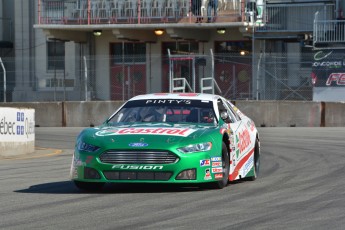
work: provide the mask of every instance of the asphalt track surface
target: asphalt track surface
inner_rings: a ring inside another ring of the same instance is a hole
[[[298,128],[260,128],[261,140],[261,167],[259,179],[253,182],[245,181],[233,183],[221,190],[204,190],[196,188],[185,188],[173,186],[125,185],[109,185],[100,193],[87,193],[78,191],[68,178],[74,140],[81,128],[36,128],[36,146],[40,146],[34,155],[9,159],[0,158],[0,229],[246,229],[345,229],[345,128]]]

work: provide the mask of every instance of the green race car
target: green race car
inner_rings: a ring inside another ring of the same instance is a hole
[[[127,101],[99,127],[87,128],[78,135],[71,167],[71,178],[77,187],[83,190],[99,190],[107,183],[173,183],[212,187],[221,189],[225,187],[229,181],[245,178],[252,180],[257,178],[260,162],[260,149],[259,134],[253,121],[245,115],[229,101],[219,95],[190,93],[158,93],[137,96]]]

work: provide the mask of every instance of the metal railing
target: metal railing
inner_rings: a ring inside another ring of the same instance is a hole
[[[312,4],[276,4],[266,5],[265,7],[263,25],[256,29],[257,32],[312,32],[314,24],[314,16],[316,12],[319,12],[319,20],[327,20],[334,19],[335,5],[331,4],[314,3]]]
[[[199,5],[195,5],[191,0],[38,0],[38,24],[80,24],[84,25],[95,24],[122,24],[127,23],[131,24],[152,23],[165,23],[169,22],[178,23],[194,23],[196,18],[199,22],[213,21],[228,22],[235,21],[237,22],[243,20],[244,8],[244,2],[247,0],[218,0],[217,10],[210,8],[207,0],[200,0]],[[207,15],[208,12],[212,14]]]
[[[324,20],[320,19],[320,15],[318,11],[317,13],[315,13],[314,27],[313,36],[313,44],[314,48],[318,49],[334,49],[338,48],[345,49],[345,19],[331,20]]]

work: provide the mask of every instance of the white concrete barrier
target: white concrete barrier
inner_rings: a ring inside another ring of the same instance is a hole
[[[30,153],[34,152],[35,148],[35,109],[21,108],[0,107],[0,156],[10,156]]]

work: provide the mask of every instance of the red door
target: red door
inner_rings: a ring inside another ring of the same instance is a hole
[[[250,98],[252,79],[251,73],[252,75],[251,65],[239,63],[216,63],[215,66],[215,77],[216,81],[220,88],[223,96],[229,99],[237,99]]]
[[[126,64],[125,65],[119,64],[111,66],[111,77],[110,81],[111,85],[111,100],[126,100],[132,97],[137,95],[146,93],[146,64],[134,64],[130,65]]]

